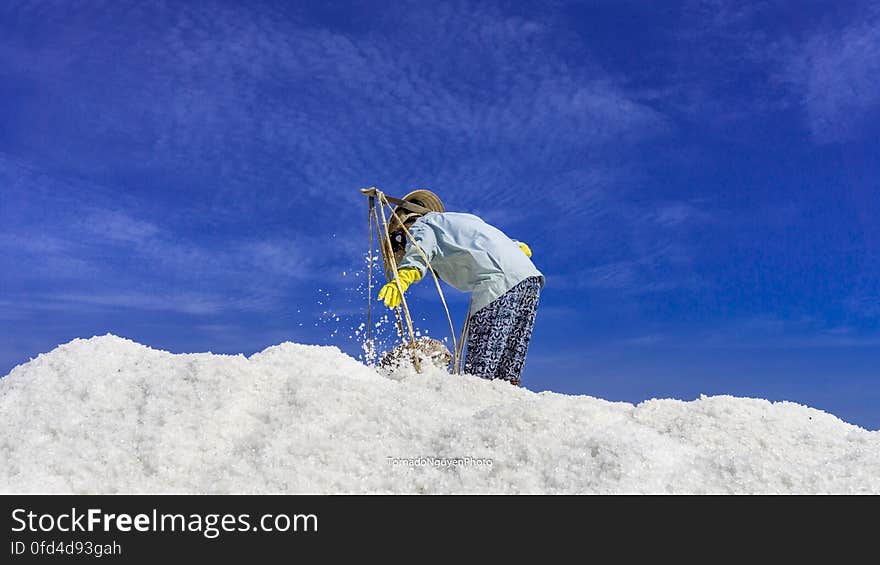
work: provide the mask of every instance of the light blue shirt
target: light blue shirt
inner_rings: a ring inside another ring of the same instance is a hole
[[[528,277],[539,276],[543,287],[544,281],[543,276],[519,246],[518,242],[510,238],[498,229],[472,214],[447,212],[430,212],[419,218],[409,229],[414,239],[426,254],[437,276],[460,291],[473,293],[468,315],[475,313]],[[404,256],[398,268],[409,267],[419,269],[423,279],[428,274],[425,260],[413,244],[408,240]]]

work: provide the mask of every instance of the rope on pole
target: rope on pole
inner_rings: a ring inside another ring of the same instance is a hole
[[[405,342],[406,340],[406,335],[403,326],[403,322],[399,310],[395,309],[394,311],[398,333],[398,337]],[[386,281],[388,277],[388,271],[387,267],[388,263],[388,259],[386,255],[385,245],[383,244],[379,247],[383,258],[383,264],[386,275]],[[374,207],[373,212],[376,224],[376,228],[381,240],[382,235],[380,226],[381,226],[377,211]]]
[[[461,374],[463,367],[465,345],[469,328],[469,324],[470,318],[469,313],[470,307],[464,321],[454,359],[453,368],[453,374]]]
[[[401,304],[407,324],[412,350],[414,366],[417,372],[421,373],[413,326],[406,300],[403,290],[400,285],[398,272],[396,263],[392,255],[388,261],[394,274],[394,280],[401,297]],[[382,205],[382,193],[377,191],[380,199],[380,204],[379,208],[382,218],[382,224],[388,252],[393,249],[387,227],[387,221],[385,216],[384,205]]]
[[[386,195],[375,187],[360,190],[369,197],[370,207],[370,268],[372,268],[372,242],[373,232],[372,223],[375,219],[379,239],[383,242],[380,246],[387,279],[389,275],[389,266],[400,291],[397,266],[393,254],[384,207],[388,206],[394,216],[394,211],[389,201],[392,201],[406,208],[410,207],[408,203]],[[437,276],[430,263],[430,259],[403,223],[400,223],[407,237],[425,261],[433,279],[442,303],[449,325],[453,348],[453,359],[452,370],[453,374],[461,373],[463,362],[464,347],[469,325],[469,316],[466,314],[459,339],[456,340],[454,327],[446,300]],[[411,342],[416,370],[420,372],[419,362],[416,353],[416,348],[412,322],[403,292],[401,292],[401,307],[394,309],[398,328],[398,334],[402,341],[406,341],[400,310],[402,309],[406,318]],[[378,198],[382,219],[381,224],[375,204],[375,198]],[[370,307],[368,303],[368,323],[370,323]],[[368,278],[368,286],[371,291],[371,282]],[[371,292],[367,298],[371,301]]]
[[[431,274],[441,300],[449,325],[454,354],[453,359],[453,372],[455,372],[455,367],[459,360],[458,358],[459,354],[458,342],[456,340],[454,326],[444,294],[440,285],[439,280],[430,263],[430,259],[412,235],[405,225],[401,222],[400,224],[404,231],[408,239],[414,246],[426,263],[427,269]],[[386,197],[383,193],[379,192],[380,205],[384,204],[391,208]]]

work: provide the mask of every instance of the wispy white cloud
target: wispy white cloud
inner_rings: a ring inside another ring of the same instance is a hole
[[[229,310],[235,306],[217,296],[210,297],[203,293],[181,293],[167,294],[163,291],[151,293],[132,291],[110,291],[98,293],[60,293],[43,296],[39,308],[77,308],[90,310],[96,307],[127,310],[136,309],[158,312],[169,311],[200,315],[207,315]]]
[[[746,3],[729,0],[695,0],[686,3],[682,13],[682,27],[675,32],[685,48],[681,53],[680,71],[672,75],[671,80],[652,97],[674,107],[708,127],[729,128],[733,124],[743,125],[794,108],[801,117],[803,125],[815,143],[824,143],[845,141],[861,136],[865,122],[879,120],[880,89],[876,78],[880,72],[880,9],[871,1],[849,2],[836,6],[822,17],[815,6],[803,7],[797,4],[773,0]],[[802,10],[811,14],[801,18]]]
[[[171,211],[165,218],[148,215],[132,198],[90,183],[88,199],[72,197],[66,181],[7,159],[0,159],[0,180],[22,188],[8,193],[0,218],[8,230],[0,235],[0,279],[9,297],[13,295],[31,311],[58,308],[66,310],[116,307],[207,315],[233,310],[260,312],[282,310],[296,287],[317,281],[322,269],[339,262],[345,253],[314,235],[279,232],[253,235],[220,234],[212,236],[192,227]]]
[[[82,229],[92,233],[98,238],[102,238],[114,242],[120,242],[124,244],[143,243],[158,235],[160,229],[155,223],[135,218],[125,211],[109,209],[94,209],[82,221]]]
[[[567,237],[570,232],[581,230],[580,237],[572,237],[562,253],[569,270],[550,267],[547,272],[556,276],[554,286],[609,291],[633,296],[688,289],[693,290],[707,287],[710,283],[697,273],[695,266],[700,258],[701,246],[695,235],[699,229],[719,223],[716,211],[712,211],[704,201],[660,200],[641,202],[631,199],[629,193],[616,194],[602,191],[593,195],[586,191],[580,204],[583,208],[581,215],[588,219],[582,223],[571,224],[562,212],[555,226]]]
[[[585,56],[575,65],[558,50],[559,21],[516,17],[489,3],[407,4],[386,11],[361,28],[340,30],[316,25],[296,13],[258,2],[233,6],[218,1],[191,5],[123,2],[98,3],[81,12],[58,5],[37,14],[32,4],[20,3],[11,8],[20,18],[37,18],[48,31],[45,41],[23,43],[12,33],[0,46],[12,75],[36,85],[41,97],[22,102],[24,114],[45,116],[16,133],[41,161],[64,173],[137,176],[151,179],[161,199],[180,193],[188,209],[162,211],[164,223],[140,201],[116,207],[108,197],[86,218],[93,230],[108,233],[103,245],[129,244],[133,259],[125,274],[154,268],[180,279],[241,277],[255,285],[260,273],[272,283],[317,276],[323,266],[357,259],[366,246],[363,198],[354,189],[375,184],[395,195],[415,186],[428,186],[440,193],[451,209],[476,211],[524,240],[540,237],[562,216],[580,225],[620,218],[621,197],[640,172],[632,159],[617,157],[672,130],[670,120],[628,89],[624,80]],[[186,215],[223,223],[272,217],[333,230],[339,237],[330,243],[326,236],[279,235],[267,241],[198,242],[166,227],[172,218],[185,222]],[[569,240],[615,236],[569,229]],[[66,110],[72,102],[82,109],[74,115]],[[46,137],[51,121],[55,137]],[[53,94],[65,91],[63,103]]]
[[[81,116],[90,116],[87,128],[52,98],[35,100],[24,108],[56,120],[61,136],[76,128],[80,142],[73,146],[32,139],[46,157],[79,172],[111,172],[135,163],[146,174],[187,179],[208,175],[224,179],[212,189],[212,210],[218,213],[293,207],[293,202],[279,199],[284,191],[262,190],[256,199],[246,188],[286,184],[308,201],[330,193],[354,203],[357,196],[345,192],[375,180],[438,179],[452,162],[481,173],[465,186],[458,177],[442,187],[449,193],[485,190],[487,198],[503,193],[518,177],[517,163],[582,158],[586,148],[610,144],[620,147],[658,135],[669,127],[663,115],[630,95],[618,80],[589,61],[570,67],[552,48],[553,29],[543,22],[510,17],[494,6],[468,2],[444,5],[411,4],[384,14],[388,22],[353,33],[317,27],[260,2],[232,7],[218,2],[193,5],[119,2],[94,6],[95,18],[61,10],[40,13],[48,29],[71,30],[10,58],[14,75],[35,82],[47,95],[74,84],[64,95],[82,106]],[[499,175],[478,168],[489,157],[504,164]],[[138,17],[138,36],[130,37],[127,22]],[[92,155],[91,147],[111,144],[115,150]],[[25,138],[42,134],[40,127],[17,133]],[[95,82],[76,81],[77,76],[95,76]]]
[[[490,2],[408,3],[368,16],[370,25],[337,30],[306,20],[297,11],[255,2],[247,3],[99,2],[82,11],[59,4],[43,11],[24,1],[8,8],[21,18],[39,20],[47,31],[44,41],[21,42],[14,29],[0,44],[0,53],[13,76],[37,86],[38,97],[22,102],[25,115],[42,117],[15,133],[40,161],[65,174],[150,178],[151,186],[122,205],[113,205],[113,193],[127,193],[125,185],[104,192],[91,209],[74,200],[71,207],[85,212],[80,227],[57,233],[59,237],[88,234],[86,241],[65,253],[133,285],[157,273],[178,285],[227,284],[250,291],[265,286],[280,293],[292,283],[318,279],[327,268],[358,258],[366,246],[365,203],[355,188],[376,184],[394,195],[420,185],[439,191],[451,209],[474,211],[526,241],[536,238],[569,243],[538,252],[547,266],[581,255],[580,284],[639,291],[688,284],[686,250],[686,228],[705,220],[698,205],[673,200],[635,204],[631,198],[646,182],[637,147],[674,131],[674,124],[639,90],[583,52],[578,62],[560,50],[557,36],[568,32],[560,20],[516,17]],[[188,214],[202,222],[264,222],[271,217],[279,227],[272,236],[211,239],[209,230],[185,230]],[[186,209],[152,210],[147,207],[154,190],[162,199],[186,202]],[[125,249],[127,259],[114,266],[100,260],[101,248]],[[595,250],[583,257],[586,244]]]
[[[880,7],[875,9],[865,17],[857,18],[841,29],[835,28],[815,32],[792,51],[783,75],[795,90],[795,94],[802,106],[812,138],[821,143],[846,141],[859,135],[866,120],[880,121],[880,28]]]
[[[562,288],[582,288],[613,291],[636,295],[688,289],[697,289],[707,284],[691,270],[693,259],[690,249],[681,245],[667,243],[647,249],[629,253],[627,258],[584,268],[574,273],[560,277]]]
[[[325,235],[204,246],[165,231],[149,216],[123,215],[107,203],[90,218],[91,232],[106,231],[111,242],[130,243],[141,266],[182,277],[229,278],[230,272],[256,283],[255,272],[298,279],[314,277],[329,258],[357,257],[361,252],[363,199],[354,189],[374,183],[393,194],[426,184],[441,193],[451,209],[475,210],[526,239],[564,215],[582,225],[617,214],[626,184],[638,174],[629,164],[608,165],[604,152],[625,155],[629,149],[671,131],[669,119],[629,91],[624,81],[585,56],[573,66],[556,47],[557,22],[517,18],[490,4],[466,2],[437,5],[414,3],[387,11],[371,25],[353,32],[316,26],[294,14],[257,2],[244,7],[207,2],[196,5],[116,2],[80,12],[61,9],[42,14],[42,25],[51,30],[69,30],[23,50],[20,42],[0,40],[0,51],[13,49],[11,72],[48,93],[64,88],[69,99],[61,105],[53,97],[33,101],[29,111],[58,118],[59,139],[77,133],[77,144],[31,140],[42,158],[64,171],[105,175],[137,173],[153,180],[165,197],[181,190],[199,218],[238,220],[286,211],[299,217],[315,211],[309,223],[337,230],[340,237],[329,246]],[[90,117],[87,127],[65,110],[73,101]],[[570,241],[599,236],[581,229],[568,231]],[[25,2],[15,8],[20,16],[35,17]],[[41,134],[38,127],[18,132],[24,139]],[[119,154],[93,153],[91,148],[109,146]],[[189,188],[210,178],[211,188]],[[97,77],[87,84],[75,79],[80,75]]]
[[[711,222],[714,218],[710,213],[690,203],[684,202],[671,202],[669,203],[661,203],[654,209],[647,212],[648,219],[664,227],[673,227],[688,224]]]
[[[0,252],[2,256],[0,263],[4,268],[0,280],[6,279],[7,285],[13,280],[20,284],[24,282],[86,280],[96,277],[102,271],[99,265],[84,253],[79,242],[56,236],[43,233],[14,233],[0,235]]]

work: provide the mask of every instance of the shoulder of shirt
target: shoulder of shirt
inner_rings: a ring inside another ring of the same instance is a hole
[[[416,223],[423,222],[429,224],[454,221],[458,219],[478,220],[483,221],[477,216],[472,214],[461,212],[429,212],[419,218]]]

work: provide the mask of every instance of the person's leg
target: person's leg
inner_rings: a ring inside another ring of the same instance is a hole
[[[516,286],[516,302],[511,330],[508,335],[503,354],[496,371],[498,377],[519,385],[536,316],[538,301],[541,287],[540,280],[536,277],[531,277]]]
[[[513,311],[509,296],[505,294],[470,316],[464,367],[464,372],[470,374],[489,379],[497,378],[498,366],[503,356],[506,342],[506,337],[513,324]]]
[[[518,385],[535,316],[540,280],[535,277],[523,281],[472,316],[469,325],[464,372],[489,379],[503,379]]]

